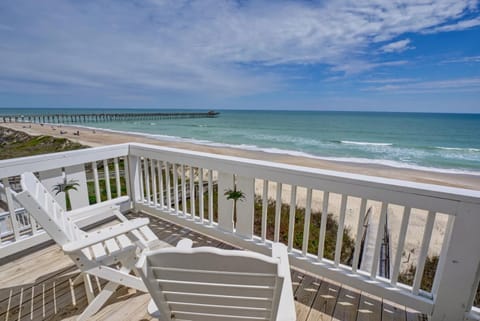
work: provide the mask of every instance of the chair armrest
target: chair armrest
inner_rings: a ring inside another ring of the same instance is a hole
[[[296,320],[296,312],[295,308],[293,292],[291,280],[290,270],[287,247],[283,244],[279,243],[274,243],[272,246],[272,258],[280,258],[279,272],[279,276],[283,277],[283,284],[282,289],[276,321],[289,321]]]
[[[290,273],[290,269],[288,255],[287,247],[284,244],[280,243],[273,243],[272,246],[272,258],[276,258],[280,259],[279,274],[281,277],[290,279],[291,278]]]
[[[127,233],[149,224],[149,220],[146,218],[137,218],[139,219],[134,219],[127,222],[123,222],[118,224],[85,234],[83,239],[72,242],[66,244],[62,247],[63,251],[68,253],[77,251],[82,249],[107,240],[123,234]]]
[[[89,217],[93,215],[98,215],[106,212],[111,211],[118,209],[120,204],[129,200],[129,196],[120,197],[105,201],[95,204],[75,209],[67,212],[67,214],[74,222],[85,217]]]

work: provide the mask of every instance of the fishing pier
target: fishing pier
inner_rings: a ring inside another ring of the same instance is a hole
[[[19,122],[30,123],[76,123],[99,122],[124,121],[159,120],[157,119],[175,119],[198,118],[214,118],[218,116],[220,112],[211,111],[206,112],[163,112],[141,113],[89,113],[75,114],[71,113],[59,114],[34,114],[26,115],[22,114],[6,115],[0,115],[0,122],[7,123]]]

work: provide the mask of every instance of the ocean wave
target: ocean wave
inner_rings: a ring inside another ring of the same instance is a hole
[[[480,172],[471,170],[457,169],[430,167],[391,160],[348,157],[336,157],[320,156],[300,151],[276,148],[260,147],[256,145],[220,143],[207,140],[202,140],[190,138],[185,138],[174,136],[144,133],[140,132],[109,129],[88,126],[76,125],[76,127],[80,127],[92,129],[100,129],[109,132],[136,135],[165,141],[182,142],[203,145],[222,148],[230,148],[244,150],[274,154],[288,155],[292,156],[331,161],[350,163],[367,164],[365,165],[373,164],[397,168],[419,170],[433,172],[453,174],[465,174],[469,175],[480,176]]]
[[[476,148],[468,148],[450,147],[445,147],[437,146],[435,147],[436,149],[445,150],[458,151],[475,152],[480,152],[480,149]]]
[[[358,145],[378,146],[391,146],[394,144],[390,143],[382,143],[366,142],[356,141],[340,140],[342,141],[338,141],[343,144]]]

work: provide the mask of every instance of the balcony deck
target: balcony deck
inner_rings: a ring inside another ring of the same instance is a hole
[[[83,283],[73,286],[69,284],[79,273],[68,257],[64,255],[57,245],[51,245],[8,262],[0,262],[0,320],[74,320],[87,305],[87,300]],[[327,320],[356,321],[379,321],[394,320],[403,321],[426,320],[426,316],[398,305],[325,279],[320,279],[298,270],[292,270],[292,283],[296,301],[297,321]],[[91,320],[153,320],[147,313],[149,294],[139,293],[121,286],[109,302]],[[130,218],[141,216],[150,218],[150,227],[165,244],[174,246],[181,238],[191,238],[194,242],[194,246],[211,246],[229,249],[233,246],[155,217],[140,213],[140,214],[129,213]],[[98,285],[93,281],[96,290]],[[100,280],[100,286],[104,283]]]

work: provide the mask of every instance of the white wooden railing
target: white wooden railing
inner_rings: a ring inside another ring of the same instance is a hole
[[[244,248],[263,253],[269,253],[272,242],[283,241],[288,245],[292,265],[318,275],[412,308],[431,316],[433,320],[479,320],[479,316],[472,304],[479,280],[480,272],[480,192],[475,191],[307,168],[262,161],[150,146],[141,144],[125,144],[0,162],[0,178],[12,177],[28,170],[37,172],[47,185],[49,177],[65,175],[81,180],[91,171],[97,202],[102,201],[102,190],[105,199],[114,197],[110,184],[101,184],[97,166],[85,165],[100,162],[104,166],[100,174],[108,182],[115,177],[116,190],[121,189],[119,162],[125,170],[123,179],[134,208],[199,231],[208,235]],[[384,226],[387,218],[393,235],[397,235],[391,245],[390,278],[378,276]],[[441,239],[438,263],[431,290],[422,289],[422,281],[427,257],[432,254],[432,239]],[[359,264],[365,216],[369,208],[374,229],[369,228],[373,238],[370,254],[370,264]],[[416,267],[412,284],[403,284],[398,278],[405,270],[404,253],[413,238],[420,240],[410,254]],[[327,215],[318,216],[317,209],[324,213],[334,212],[338,226],[333,247],[327,250]],[[224,191],[235,188],[245,194],[245,200],[237,202],[235,222],[232,201],[225,199]],[[348,262],[341,258],[345,230],[353,237],[353,254]],[[4,241],[0,246],[0,258],[3,253],[2,246],[8,249],[7,242],[17,243],[23,238],[15,236],[13,241]],[[290,203],[289,213],[282,216],[282,203]],[[398,217],[398,226],[391,225],[393,215]],[[114,171],[106,170],[109,162],[114,164]],[[304,208],[301,217],[295,209]],[[57,175],[44,175],[52,171],[56,171]],[[438,237],[439,231],[445,233],[444,237]],[[87,184],[81,184],[86,193]],[[80,172],[80,176],[70,175]],[[273,203],[273,209],[267,209]]]
[[[78,184],[77,190],[70,190],[69,195],[71,208],[75,209],[94,203],[110,200],[123,196],[120,186],[121,180],[128,180],[119,164],[123,167],[128,167],[126,161],[128,153],[129,144],[97,148],[93,150],[82,150],[28,157],[0,161],[0,200],[5,208],[0,211],[0,259],[19,252],[41,243],[50,240],[48,236],[29,214],[24,211],[20,204],[15,200],[16,188],[19,188],[19,175],[26,171],[30,171],[37,174],[44,185],[54,194],[53,187],[63,182],[65,177],[68,181],[72,180]],[[87,180],[87,174],[92,176],[91,183],[95,195],[94,200],[90,203]],[[54,196],[61,205],[66,207],[66,194],[62,192]],[[115,193],[112,193],[111,179],[114,179]],[[88,224],[90,220],[84,220],[81,224]],[[104,195],[102,200],[102,190],[105,190]]]

